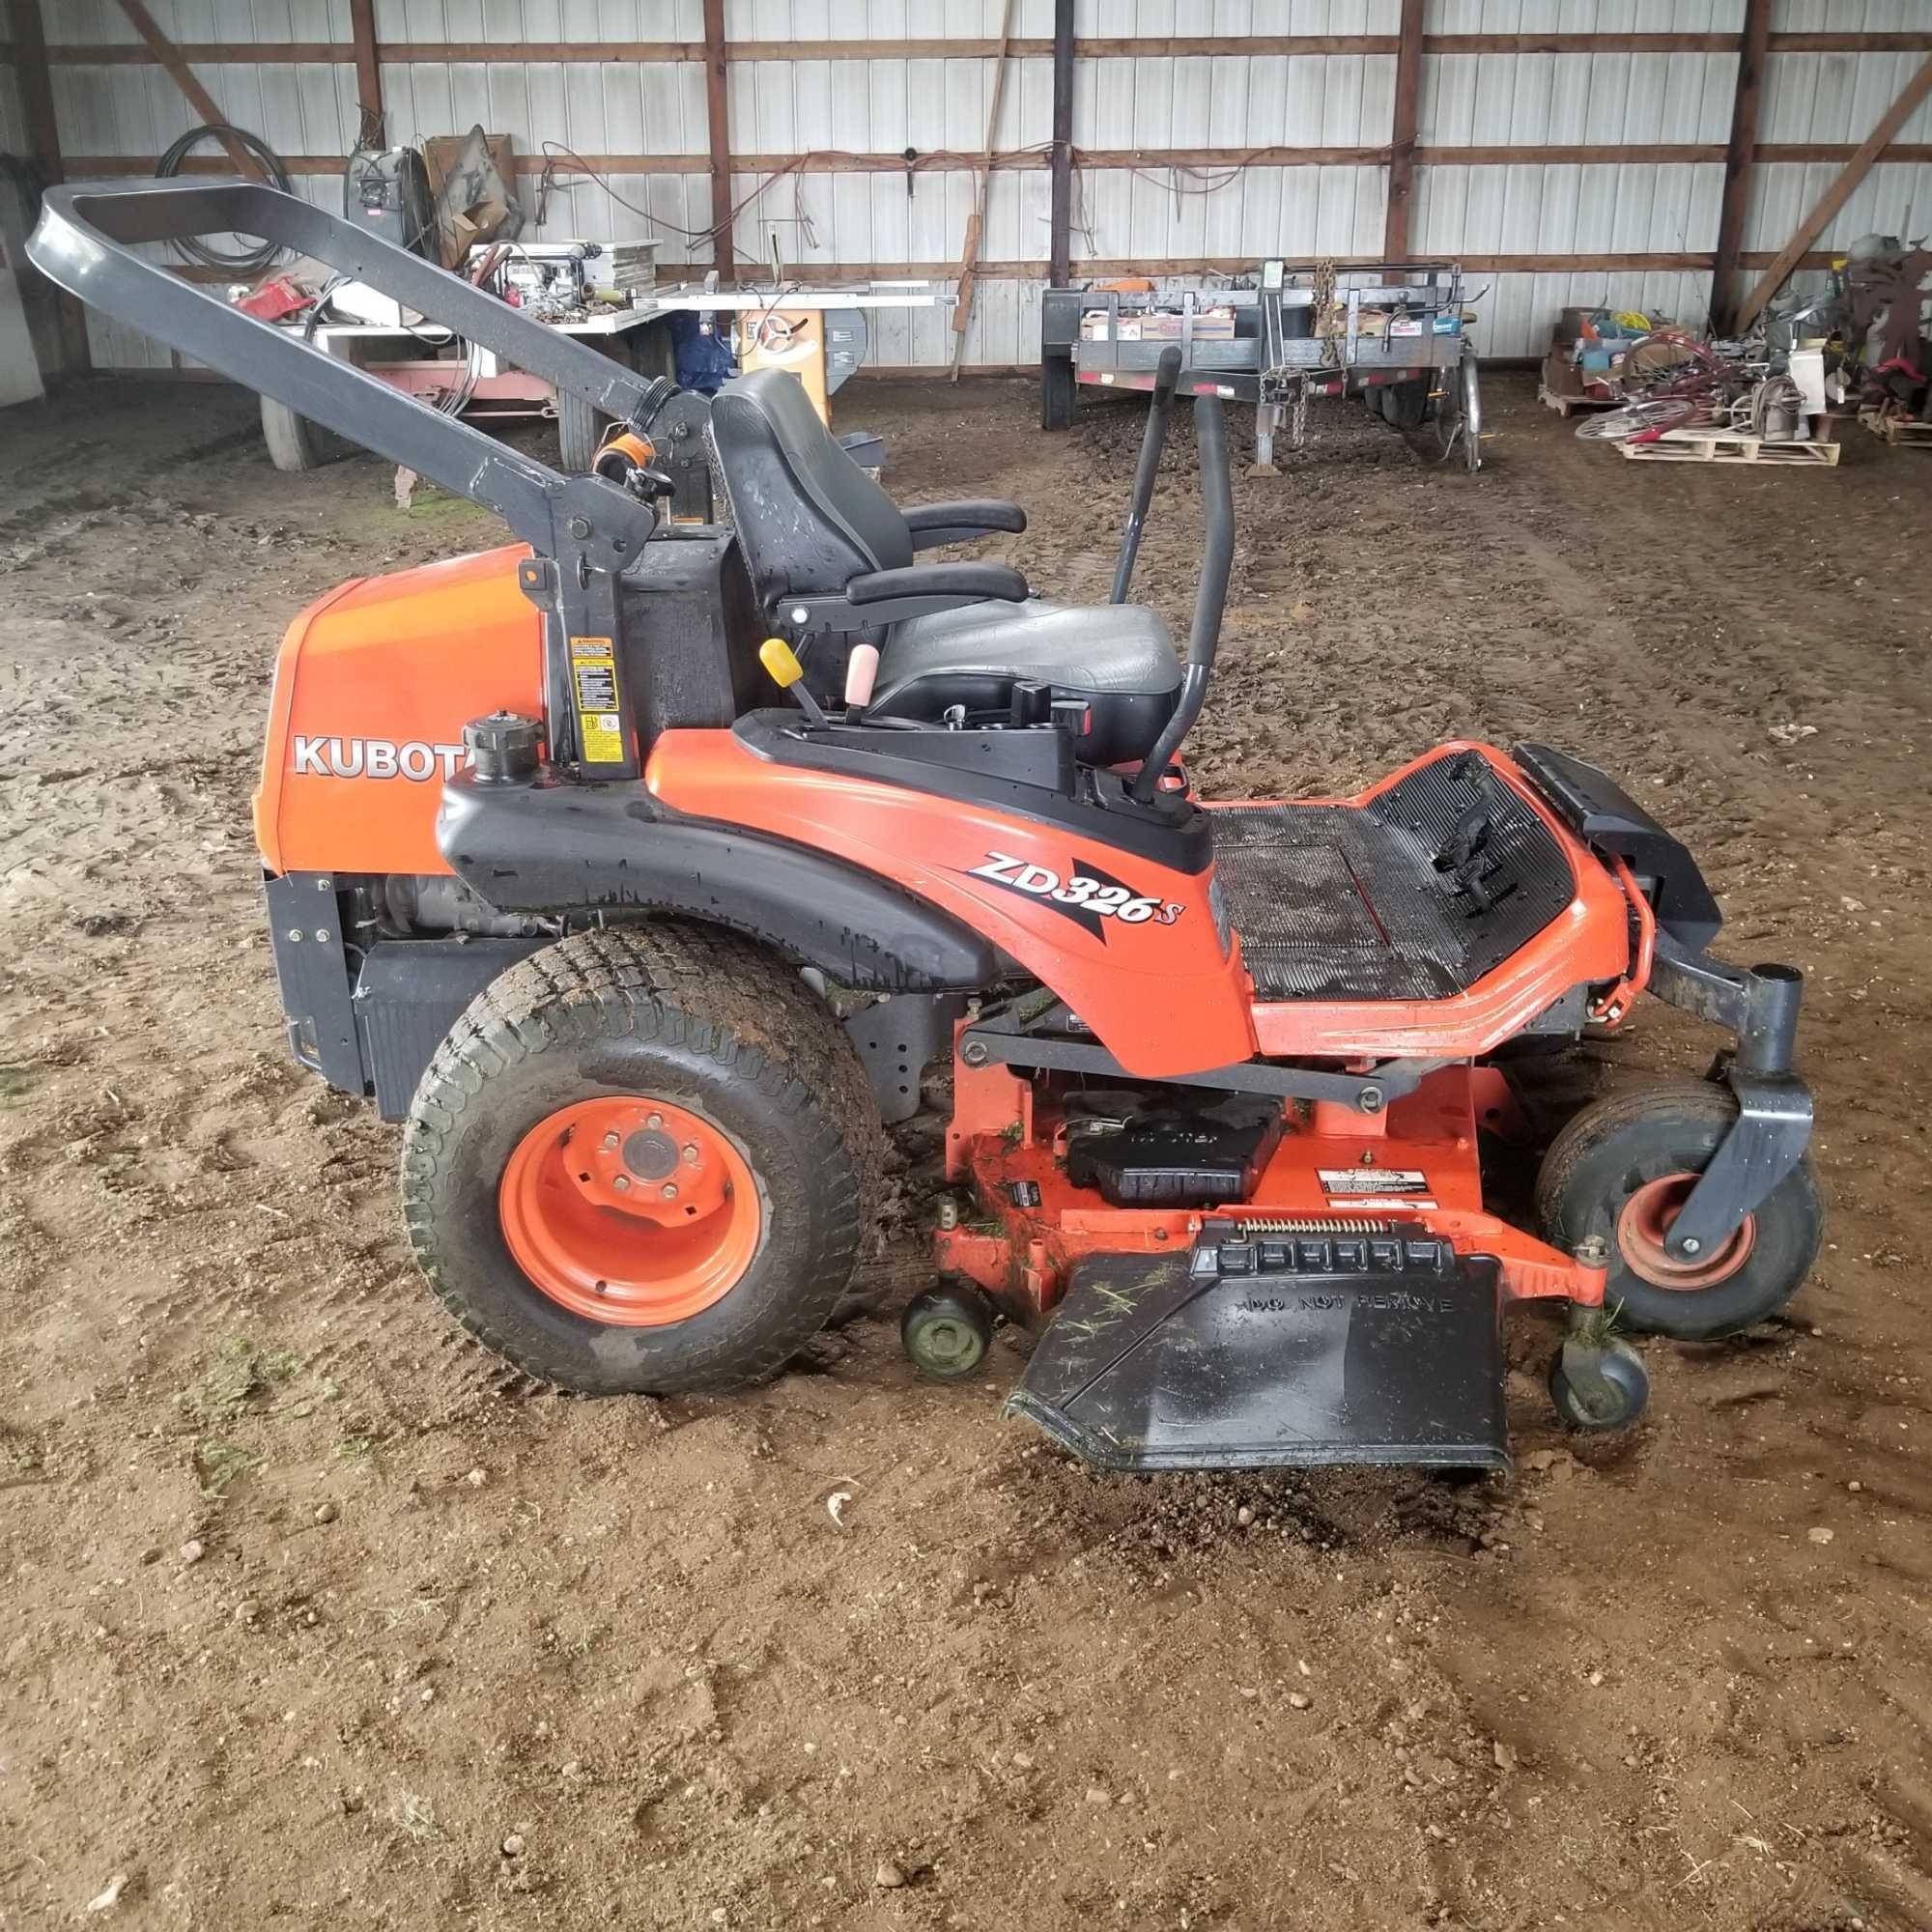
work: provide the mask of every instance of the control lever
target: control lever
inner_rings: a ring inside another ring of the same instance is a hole
[[[1194,406],[1197,445],[1206,523],[1206,538],[1180,693],[1173,715],[1131,783],[1131,797],[1144,806],[1152,800],[1172,760],[1202,711],[1216,655],[1235,545],[1235,515],[1223,415],[1219,396],[1198,393]]]
[[[781,639],[771,638],[759,647],[759,660],[768,673],[781,688],[790,692],[814,726],[823,729],[829,725],[829,718],[818,700],[804,682],[804,668],[790,645]]]
[[[1178,345],[1165,348],[1158,360],[1151,398],[1130,500],[1130,511],[1110,596],[1113,604],[1125,604],[1160,462],[1169,415],[1180,370],[1181,354]]]
[[[847,707],[856,712],[862,711],[871,702],[880,662],[880,650],[876,644],[856,640],[850,647],[845,677],[844,696]]]

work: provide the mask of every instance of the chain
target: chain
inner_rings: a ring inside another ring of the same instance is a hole
[[[1338,365],[1335,308],[1336,295],[1336,264],[1331,260],[1322,260],[1316,265],[1313,277],[1312,305],[1316,329],[1321,343],[1321,366],[1330,367]]]
[[[1292,448],[1298,453],[1305,447],[1308,403],[1308,385],[1305,373],[1297,376],[1293,388],[1293,400],[1292,409],[1290,441]]]

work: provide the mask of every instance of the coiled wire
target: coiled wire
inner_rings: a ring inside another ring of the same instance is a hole
[[[188,130],[172,143],[156,162],[156,178],[170,178],[181,174],[183,162],[196,147],[207,141],[237,143],[255,157],[272,185],[284,192],[293,192],[291,179],[282,158],[258,135],[220,124],[206,124]],[[198,237],[176,238],[171,244],[185,258],[242,280],[264,271],[281,258],[285,251],[266,240],[251,248],[237,250],[218,249]]]

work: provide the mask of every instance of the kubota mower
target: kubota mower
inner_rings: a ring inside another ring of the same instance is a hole
[[[1124,601],[1161,454],[1174,364],[1151,412],[1113,603],[1046,603],[1008,565],[921,554],[1025,523],[1005,501],[897,508],[826,432],[790,376],[760,371],[703,403],[639,377],[362,231],[261,185],[198,181],[51,189],[31,257],[74,295],[502,514],[524,545],[346,584],[297,617],[281,649],[256,817],[279,982],[298,1057],[404,1127],[402,1211],[429,1282],[469,1331],[537,1377],[593,1394],[730,1386],[778,1369],[826,1321],[849,1284],[874,1205],[885,1123],[912,1114],[929,1062],[952,1063],[936,1283],[905,1311],[905,1346],[929,1375],[970,1371],[1000,1317],[1040,1331],[1009,1406],[1088,1460],[1118,1469],[1360,1462],[1505,1464],[1501,1315],[1513,1300],[1554,1299],[1570,1317],[1549,1378],[1561,1413],[1582,1429],[1627,1425],[1645,1402],[1645,1371],[1618,1328],[1715,1337],[1768,1316],[1804,1279],[1819,1239],[1807,1090],[1792,1068],[1801,975],[1710,957],[1720,915],[1687,851],[1602,772],[1548,748],[1447,744],[1348,799],[1287,803],[1199,799],[1178,755],[1208,696],[1236,532],[1219,401],[1194,404],[1208,537],[1185,659],[1153,610]],[[597,475],[568,478],[174,279],[129,245],[232,229],[313,254],[589,402],[617,424]],[[1714,1075],[1598,1101],[1568,1122],[1544,1161],[1533,1233],[1485,1208],[1478,1137],[1511,1124],[1510,1059],[1618,1025],[1646,990],[1733,1037]],[[729,501],[729,526],[708,520],[710,466]]]

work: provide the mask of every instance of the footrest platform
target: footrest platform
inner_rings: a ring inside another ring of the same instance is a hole
[[[1094,1254],[1080,1262],[1006,1409],[1026,1416],[1085,1461],[1114,1470],[1360,1464],[1509,1467],[1503,1395],[1499,1264],[1463,1256],[1419,1227],[1365,1223],[1362,1231],[1306,1231],[1216,1219],[1207,1222],[1192,1251],[1172,1255]]]

